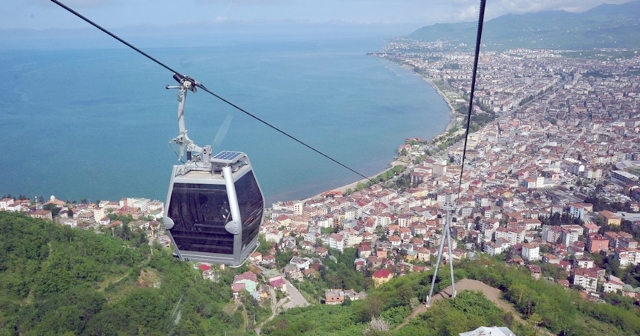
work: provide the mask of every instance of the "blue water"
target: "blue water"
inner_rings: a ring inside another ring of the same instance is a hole
[[[62,199],[116,200],[128,196],[165,200],[171,167],[178,162],[168,143],[177,133],[175,90],[165,90],[164,85],[174,84],[169,72],[128,49],[107,49],[55,50],[38,51],[0,50],[0,134],[3,141],[0,153],[0,194],[53,195]],[[405,137],[433,137],[444,129],[449,119],[447,105],[426,82],[409,71],[382,59],[366,56],[366,52],[379,50],[386,42],[376,37],[319,39],[313,41],[235,42],[218,43],[215,47],[189,48],[151,48],[146,51],[181,72],[196,78],[213,91],[367,176],[384,170]],[[222,149],[243,151],[248,154],[268,201],[304,198],[359,179],[355,174],[300,145],[203,92],[187,96],[186,121],[190,137],[200,145],[214,144],[214,153]],[[231,121],[226,133],[220,129],[226,119]]]

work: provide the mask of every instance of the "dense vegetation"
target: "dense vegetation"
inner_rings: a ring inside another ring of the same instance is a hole
[[[581,299],[576,290],[566,290],[556,284],[541,280],[534,280],[524,268],[510,267],[487,257],[473,262],[466,262],[461,265],[466,271],[468,276],[500,289],[503,293],[505,298],[510,301],[525,319],[529,319],[546,328],[555,334],[578,335],[594,334],[625,335],[640,334],[640,316],[636,310],[628,307],[594,303]]]
[[[413,309],[425,301],[430,287],[431,275],[427,273],[413,273],[396,279],[381,287],[371,291],[369,297],[361,301],[346,301],[342,306],[332,306],[320,305],[302,309],[294,309],[281,314],[268,324],[262,331],[267,335],[298,335],[302,329],[306,334],[329,335],[353,335],[357,334],[378,335],[449,335],[471,330],[483,325],[506,325],[519,335],[534,330],[516,323],[512,315],[496,307],[479,292],[461,292],[455,300],[444,300],[436,302],[427,312],[417,317],[399,330],[395,330],[411,313]],[[436,280],[436,292],[450,285],[447,269]],[[377,318],[384,322],[385,327],[381,329],[371,328]],[[455,272],[458,279],[465,276],[465,272],[461,270]]]
[[[136,248],[135,243],[100,234],[59,226],[45,221],[28,218],[18,214],[0,212],[0,316],[0,335],[170,335],[218,334],[237,335],[246,334],[246,310],[259,318],[269,314],[266,310],[254,305],[240,307],[233,302],[230,287],[234,273],[222,270],[218,283],[203,279],[199,272],[171,257],[170,252],[157,248]]]
[[[346,302],[341,306],[315,306],[287,311],[274,319],[262,330],[268,335],[297,335],[296,330],[304,330],[306,334],[329,335],[373,334],[380,335],[449,335],[471,330],[481,326],[507,326],[518,335],[528,335],[541,334],[541,327],[556,335],[584,335],[591,334],[624,335],[640,334],[640,315],[632,301],[615,294],[605,296],[608,304],[585,301],[579,296],[577,291],[564,289],[560,286],[544,280],[534,280],[526,269],[507,265],[492,258],[482,257],[472,261],[466,261],[457,265],[456,279],[467,277],[479,280],[501,290],[504,298],[514,306],[518,317],[497,307],[478,292],[460,292],[455,300],[443,300],[435,303],[424,313],[419,315],[401,328],[396,329],[415,307],[425,300],[429,290],[431,273],[414,273],[395,279],[379,288],[371,290],[368,298],[362,301]],[[443,270],[436,279],[437,292],[449,285],[447,270]],[[381,318],[388,327],[383,330],[371,330],[370,322],[375,318]],[[518,322],[519,316],[526,322]]]
[[[206,280],[187,263],[180,262],[171,257],[170,253],[159,248],[136,248],[134,242],[76,229],[72,229],[10,213],[0,212],[0,326],[0,335],[171,335],[214,334],[240,335],[253,333],[252,316],[259,322],[271,313],[245,296],[241,304],[233,302],[230,286],[234,275],[246,269],[219,271],[218,282]],[[625,335],[640,334],[640,313],[632,300],[613,294],[604,296],[606,304],[585,301],[574,291],[543,280],[534,280],[526,269],[508,265],[494,259],[482,256],[475,260],[464,261],[456,265],[456,279],[467,278],[476,279],[501,290],[504,298],[516,308],[517,316],[498,308],[481,294],[474,292],[460,292],[455,300],[442,300],[398,329],[415,308],[427,299],[432,273],[413,273],[395,279],[377,289],[369,288],[369,283],[345,266],[353,263],[354,251],[348,250],[343,254],[334,254],[335,262],[328,262],[319,279],[302,282],[303,291],[319,293],[326,287],[369,289],[368,298],[335,306],[317,305],[287,310],[262,327],[262,332],[267,335],[296,335],[300,334],[341,335],[365,334],[370,335],[447,335],[493,325],[507,326],[518,335],[531,335],[543,328],[556,335],[579,335],[592,334]],[[450,285],[446,268],[436,279],[437,292]],[[630,268],[628,277],[640,279],[638,268]]]

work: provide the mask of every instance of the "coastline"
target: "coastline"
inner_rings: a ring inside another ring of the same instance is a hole
[[[432,79],[419,74],[409,67],[405,65],[401,65],[401,67],[419,76],[433,88],[449,107],[449,122],[443,132],[433,137],[432,139],[442,136],[454,126],[456,122],[456,112],[451,102],[447,97],[432,80]],[[323,194],[334,191],[338,191],[343,193],[348,189],[355,189],[359,183],[364,183],[373,178],[388,171],[397,165],[407,165],[407,163],[396,160],[389,162],[389,167],[381,172],[365,178],[355,181],[351,183],[327,190],[315,195],[301,200],[304,202],[321,197]]]
[[[445,129],[445,132],[449,131],[453,126],[456,122],[456,113],[455,109],[451,103],[451,102],[446,96],[432,80],[432,79],[427,77],[421,76],[423,80],[430,84],[438,94],[439,94],[449,107],[450,111],[450,120]]]
[[[445,129],[444,132],[434,137],[435,138],[443,134],[451,129],[456,122],[455,118],[456,112],[451,102],[447,97],[433,81],[433,79],[420,74],[416,72],[410,67],[406,65],[400,65],[401,67],[406,69],[411,72],[419,76],[426,82],[438,93],[448,106],[450,111],[450,120]]]
[[[340,186],[335,188],[329,189],[322,192],[313,196],[300,200],[304,202],[321,197],[324,194],[329,192],[338,191],[344,193],[347,189],[351,189],[355,190],[355,189],[359,183],[365,183],[370,180],[381,174],[385,173],[391,169],[395,166],[400,165],[407,166],[407,163],[405,162],[395,160],[390,162],[388,168],[378,173],[368,177],[369,178],[364,178],[345,185]]]

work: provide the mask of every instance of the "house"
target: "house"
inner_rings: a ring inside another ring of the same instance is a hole
[[[606,225],[611,226],[620,226],[621,224],[622,218],[607,210],[603,210],[598,213],[600,219],[601,217]]]
[[[594,260],[590,258],[586,257],[581,257],[583,258],[576,258],[575,261],[575,267],[578,268],[593,268],[594,266]]]
[[[599,230],[599,226],[593,223],[589,222],[582,224],[583,228],[583,234],[588,237],[589,236],[592,234],[596,234]]]
[[[358,256],[361,258],[367,258],[371,255],[372,251],[370,244],[361,244],[358,249]]]
[[[245,290],[250,293],[255,292],[257,287],[258,282],[256,274],[248,271],[236,276],[235,276],[233,281],[232,288],[236,293],[238,291],[234,290],[241,287]]]
[[[336,305],[341,304],[343,303],[345,298],[345,294],[343,290],[341,289],[328,289],[326,290],[325,291],[325,304],[330,305]]]
[[[511,245],[518,244],[524,242],[524,238],[526,233],[524,228],[512,227],[506,228],[500,227],[495,232],[495,239],[504,239],[508,240]]]
[[[417,253],[417,259],[420,261],[424,262],[428,262],[430,259],[431,255],[430,251],[426,248],[420,248]]]
[[[602,250],[607,250],[609,247],[609,239],[604,237],[604,236],[597,234],[593,234],[588,236],[587,243],[587,250],[591,253],[598,253]]]
[[[303,279],[303,275],[301,271],[297,266],[292,264],[289,264],[284,267],[283,271],[284,273],[289,279],[298,281],[302,281]]]
[[[401,243],[401,238],[399,236],[393,235],[388,238],[389,241],[393,247],[399,247]]]
[[[262,262],[263,258],[262,257],[262,253],[256,251],[250,255],[249,260],[254,263],[258,263]]]
[[[617,248],[617,245],[619,234],[615,232],[611,231],[606,231],[608,232],[604,232],[604,237],[608,239],[609,241],[609,247],[613,248],[613,249]]]
[[[295,256],[290,260],[290,264],[295,265],[298,269],[303,270],[309,269],[310,265],[311,259],[307,258],[303,258],[296,256]]]
[[[608,275],[608,279],[603,285],[603,292],[607,293],[610,292],[614,292],[622,291],[624,284],[619,278],[612,275]]]
[[[540,279],[542,273],[541,268],[540,266],[534,265],[528,265],[527,267],[528,269],[531,273],[533,278],[538,279]]]
[[[557,242],[562,239],[562,237],[563,229],[559,226],[544,225],[542,228],[542,239],[546,242],[552,243],[552,244]]]
[[[358,271],[364,270],[366,266],[367,262],[366,259],[361,258],[357,258],[354,262],[354,268]]]
[[[621,248],[617,248],[615,251],[615,257],[619,262],[621,267],[626,267],[630,265],[634,266],[640,263],[640,250],[634,249]]]
[[[283,239],[283,232],[280,230],[274,229],[270,229],[265,235],[265,239],[267,242],[278,243]]]
[[[307,278],[317,278],[321,275],[320,274],[317,270],[313,268],[308,268],[310,269],[305,270],[302,272],[304,277]]]
[[[49,221],[53,221],[53,219],[52,212],[49,210],[36,210],[33,212],[29,213],[29,216],[33,218],[37,218],[42,219]]]
[[[276,261],[276,257],[273,255],[269,254],[267,255],[263,255],[262,259],[262,264],[267,265],[275,265]]]
[[[562,260],[557,265],[568,273],[574,268],[572,268],[572,264],[570,261]]]
[[[561,260],[561,258],[555,255],[548,253],[546,253],[542,255],[542,259],[543,263],[555,264],[559,264]]]
[[[539,219],[524,219],[520,221],[522,222],[521,223],[525,225],[525,230],[536,230],[541,229],[542,223]]]
[[[369,265],[371,265],[371,268],[376,268],[381,266],[382,264],[382,258],[380,258],[376,256],[370,256],[367,260]]]
[[[374,283],[374,287],[376,288],[390,281],[393,277],[393,275],[389,270],[385,269],[380,269],[373,273],[372,278]]]
[[[577,218],[584,220],[585,214],[586,213],[594,212],[593,211],[593,204],[589,203],[575,203],[577,204],[572,204],[569,209],[569,213],[572,217]]]
[[[13,198],[4,198],[0,199],[0,210],[7,211],[8,211],[8,206],[10,206],[14,204],[14,202]]]
[[[597,269],[591,268],[577,268],[573,270],[573,286],[579,286],[583,287],[587,291],[595,292],[597,289],[598,280],[598,276]]]
[[[281,291],[282,292],[287,292],[286,285],[286,281],[281,277],[283,276],[275,276],[270,278],[269,279],[269,283],[273,288]]]
[[[339,252],[343,252],[345,246],[344,237],[342,234],[333,233],[328,236],[328,241],[329,247],[341,251]]]
[[[525,243],[527,244],[522,244],[522,251],[521,249],[523,259],[530,261],[536,261],[540,260],[539,247],[539,245],[535,243]]]
[[[484,252],[492,256],[498,255],[499,254],[503,252],[502,245],[494,242],[486,242],[483,247],[483,252]]]

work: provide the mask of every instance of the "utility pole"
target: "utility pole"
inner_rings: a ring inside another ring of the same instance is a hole
[[[447,195],[446,197],[445,204],[440,208],[445,211],[444,225],[441,239],[438,251],[437,261],[435,266],[435,270],[432,279],[431,286],[426,306],[430,307],[435,285],[435,280],[438,273],[439,266],[442,258],[445,239],[447,241],[448,255],[450,268],[452,292],[451,297],[456,298],[455,282],[453,268],[453,266],[451,236],[451,223],[456,222],[456,218],[454,216],[456,212],[456,207],[451,201],[451,195]],[[438,214],[438,218],[442,218],[441,214]]]

